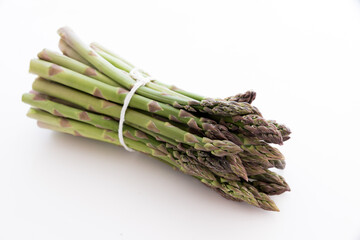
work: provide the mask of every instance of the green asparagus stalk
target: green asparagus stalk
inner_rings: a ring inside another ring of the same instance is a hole
[[[80,136],[106,142],[121,146],[118,139],[117,133],[104,129],[99,128],[73,120],[62,117],[58,117],[44,111],[31,108],[27,115],[31,118],[33,118],[39,121],[41,127],[45,127],[54,130],[72,134],[76,136]],[[172,158],[169,159],[169,153],[165,154],[162,148],[157,148],[155,147],[156,140],[152,139],[144,133],[125,125],[124,128],[124,139],[126,144],[138,151],[143,152],[162,159],[187,173],[188,174],[198,177],[206,177],[204,178],[215,180],[215,177],[206,169],[199,166],[190,166],[190,164],[176,161]],[[145,141],[149,145],[138,144]]]
[[[106,76],[95,69],[78,61],[66,56],[57,53],[53,51],[47,49],[43,49],[38,55],[39,59],[49,62],[51,62],[63,67],[64,67],[73,71],[87,76],[95,79],[99,81],[115,87],[120,87],[120,85],[116,82]]]
[[[116,67],[125,71],[128,72],[134,67],[131,65],[123,59],[119,57],[115,54],[113,53],[109,50],[107,50],[99,44],[95,43],[92,43],[91,46],[97,53]],[[242,94],[238,94],[234,96],[227,98],[225,98],[225,100],[230,101],[234,101],[239,103],[244,102],[251,104],[254,99],[255,99],[256,95],[257,94],[253,91],[247,91],[246,93]],[[207,98],[191,93],[189,93],[183,90],[181,90],[175,87],[170,86],[157,81],[154,82],[158,84],[176,92],[183,94],[184,96],[188,96],[191,97],[196,100],[200,101],[204,100],[204,102],[208,102]],[[217,111],[213,109],[212,109],[207,113],[213,114]],[[210,101],[211,107],[215,103],[214,101]],[[265,138],[267,139],[271,137],[272,136]],[[252,130],[252,128],[249,129]]]
[[[109,50],[97,43],[91,43],[90,46],[95,51],[101,56],[109,62],[116,67],[129,73],[134,67],[133,65],[110,50]],[[197,94],[188,92],[173,86],[168,85],[157,80],[153,80],[154,83],[159,86],[162,86],[174,92],[176,92],[186,97],[200,101],[206,98]],[[59,46],[63,54],[74,59],[83,59],[81,56],[68,45],[67,45],[65,41],[61,39],[59,43]],[[85,65],[91,65],[90,63]]]
[[[220,123],[228,127],[231,131],[240,133],[242,135],[258,138],[265,141],[269,143],[273,143],[282,145],[283,141],[283,138],[281,133],[275,125],[271,122],[267,121],[261,116],[257,114],[249,114],[242,116],[238,115],[238,116],[229,117],[217,118]]]
[[[80,106],[91,111],[95,111],[102,114],[116,118],[120,115],[121,107],[117,105],[91,96],[55,83],[47,81],[43,79],[34,80],[33,89],[37,91],[45,94],[51,96],[64,100],[76,105]],[[276,160],[283,159],[283,157],[279,151],[274,148],[272,151],[276,154],[270,154],[271,146],[265,144],[258,141],[252,140],[248,138],[243,138],[241,148],[249,154],[258,156],[258,160],[266,161],[264,162],[269,165],[269,160]],[[241,157],[248,155],[246,154],[244,155],[241,153]]]
[[[268,142],[282,144],[281,142],[289,139],[290,130],[286,126],[282,125],[280,126],[269,120],[268,123],[263,123],[263,119],[259,116],[249,116],[241,122],[245,125],[239,125],[252,134]],[[125,71],[129,72],[134,66],[127,62],[123,59],[119,57],[115,54],[96,43],[92,43],[91,46],[96,52],[107,60],[116,67]],[[255,98],[257,94],[253,91],[248,91],[243,94],[238,94],[224,99],[228,101],[243,102],[251,103]],[[199,96],[195,96],[193,99],[201,101],[201,100],[205,100],[205,103],[207,98]],[[171,90],[175,90],[173,88],[161,83],[155,82],[158,84],[166,87]],[[185,96],[196,95],[188,93],[183,95]],[[209,113],[211,112],[214,114],[215,109],[211,109]],[[211,105],[215,102],[210,101]],[[185,91],[181,90],[182,91],[186,93]]]
[[[88,76],[107,84],[117,87],[120,85],[118,84],[104,75],[100,73],[94,69],[68,57],[60,55],[56,53],[49,50],[44,49],[43,51],[38,54],[39,58],[59,65],[65,67],[78,73],[81,73]],[[220,125],[216,124],[216,122],[211,124],[204,123],[203,127],[205,131],[205,135],[211,139],[216,138],[223,140],[228,140],[233,142],[239,145],[238,138],[234,135],[227,131],[229,130],[222,131],[223,128],[219,127]],[[195,122],[191,121],[191,126],[195,128],[199,126]],[[34,70],[34,67],[29,69],[34,72],[39,74],[39,71]],[[42,77],[50,78],[44,72]],[[204,122],[201,118],[197,123]],[[47,70],[42,68],[42,71]],[[264,136],[268,136],[264,133],[263,134]],[[46,63],[40,62],[42,64]],[[35,63],[31,65],[32,67]],[[101,90],[99,90],[101,95]],[[50,68],[48,63],[48,67]],[[51,71],[50,69],[47,71]],[[44,67],[43,65],[40,66]],[[71,74],[71,72],[68,73]]]
[[[208,99],[199,102],[193,99],[189,101],[181,97],[177,97],[173,95],[160,95],[158,91],[159,85],[148,82],[145,87],[140,87],[137,91],[139,94],[161,102],[170,104],[174,106],[184,108],[195,111],[195,108],[203,112],[210,114],[226,116],[242,115],[251,113],[258,114],[257,110],[247,103],[241,103],[231,104],[227,101],[223,101]],[[128,73],[114,66],[80,40],[71,29],[65,27],[59,29],[58,32],[61,38],[80,55],[102,72],[127,89],[131,89],[135,82],[128,74]]]
[[[114,87],[96,80],[87,76],[78,73],[43,60],[33,59],[30,64],[30,72],[39,75],[39,76],[65,85],[104,99],[123,104],[125,98],[128,91],[119,87]],[[195,129],[200,129],[201,127],[204,131],[217,130],[215,129],[206,129],[203,125],[200,119],[186,111],[181,109],[180,110],[170,106],[141,96],[135,93],[130,102],[129,106],[133,108],[139,109],[147,112],[151,112],[169,119],[169,120],[182,122]]]
[[[90,47],[96,51],[98,51],[100,52],[106,56],[111,56],[114,60],[119,66],[119,68],[125,71],[130,72],[135,66],[128,61],[122,58],[112,51],[97,43],[94,42],[90,44]],[[107,60],[114,65],[116,64],[114,64],[104,57]],[[98,54],[102,55],[100,53]]]
[[[80,73],[104,83],[114,86],[118,86],[120,85],[90,67],[65,56],[60,55],[54,52],[45,49],[38,54],[39,58],[59,65],[70,69],[78,73]],[[228,140],[234,142],[235,144],[239,144],[239,141],[235,134],[229,132],[227,128],[223,126],[218,124],[214,120],[210,123],[208,119],[203,118],[197,119],[195,117],[189,120],[179,119],[181,120],[194,130],[200,130],[202,127],[203,134],[211,139]],[[176,120],[173,115],[169,115],[169,120]],[[180,116],[181,111],[173,108]],[[188,114],[189,118],[192,115]]]
[[[98,43],[91,43],[90,46],[100,55],[114,66],[127,72],[130,72],[134,66],[135,65],[133,65],[110,50],[104,47]],[[191,93],[181,89],[174,86],[168,85],[157,80],[152,81],[158,85],[165,87],[168,89],[198,101],[202,101],[203,100],[207,98],[194,93]]]
[[[100,55],[114,66],[127,72],[130,72],[134,65],[133,65],[110,50],[95,42],[90,44],[91,49],[92,48]],[[171,90],[196,100],[201,101],[208,98],[194,93],[191,93],[171,85],[166,84],[156,80],[154,82],[159,85],[163,86]],[[256,96],[256,92],[252,91],[248,91],[243,94],[241,93],[234,96],[228,97],[223,100],[241,102],[246,102],[250,104],[255,100]]]
[[[131,123],[126,123],[138,129],[147,134],[154,137],[158,141],[166,143],[166,148],[171,148],[180,154],[184,154],[194,162],[198,162],[209,169],[215,174],[226,179],[231,180],[240,180],[239,176],[240,177],[247,181],[248,180],[246,168],[243,165],[241,159],[237,155],[218,157],[219,156],[214,156],[206,152],[197,150],[190,146],[182,143],[178,143],[169,138],[155,133]]]
[[[73,89],[42,79],[36,79],[33,84],[33,89],[44,94],[58,98],[79,106],[83,108],[91,111],[95,111],[102,114],[112,117],[116,118],[120,115],[121,107],[117,105],[91,96],[87,94],[82,93]],[[272,148],[268,145],[262,146],[262,144],[253,140],[243,138],[241,148],[250,154],[258,156],[258,160],[266,161],[264,162],[269,165],[269,159],[276,160],[283,158],[283,157],[279,151],[277,156],[273,157],[267,152],[271,152],[266,147]],[[247,154],[241,154],[241,157],[245,156],[246,158]]]
[[[23,95],[23,102],[24,102],[54,115],[84,122],[100,128],[111,130],[117,132],[118,130],[118,122],[106,116],[93,113],[80,109],[62,104],[51,100],[48,96],[34,92]],[[248,180],[246,170],[242,164],[241,159],[237,156],[221,157],[216,157],[201,151],[196,150],[189,146],[182,151],[188,155],[185,157],[191,157],[195,162],[197,158],[203,166],[215,165],[223,167],[215,173],[227,179],[237,180],[241,177],[246,180]],[[159,133],[155,133],[147,129],[137,125],[133,122],[129,121],[127,117],[125,123],[152,135],[156,138]],[[174,140],[162,135],[162,139],[167,139],[165,140],[175,146],[179,144]],[[126,130],[123,135],[130,134]]]
[[[182,168],[174,163],[167,155],[148,147],[142,143],[125,137],[126,144],[127,144],[138,151],[146,153],[162,159],[168,163],[173,165],[189,175],[193,175],[207,185],[213,188],[217,188],[231,198],[242,201],[244,201],[255,206],[260,207],[266,210],[278,211],[278,209],[273,201],[265,194],[260,192],[254,187],[249,184],[238,182],[230,181],[220,178],[215,178],[214,175],[204,174],[197,172],[192,169]],[[87,124],[51,115],[40,110],[32,109],[28,112],[28,116],[38,120],[40,127],[48,128],[54,130],[75,135],[76,136],[82,136],[119,145],[115,138],[116,133],[98,128]],[[200,168],[200,172],[204,170]]]
[[[94,46],[91,46],[92,49],[102,57],[114,66],[128,73],[130,73],[135,67],[129,65],[122,60],[116,58],[111,55],[107,54],[107,53],[102,51]],[[150,84],[151,88],[160,92],[167,95],[178,97],[183,100],[186,101],[190,101],[195,100],[187,96],[178,93],[174,91],[173,91],[165,86],[154,83],[155,81],[154,79]],[[149,74],[141,70],[143,76],[147,77],[151,76]]]
[[[23,101],[31,105],[46,111],[55,115],[86,122],[95,126],[111,130],[117,132],[118,128],[118,122],[107,117],[71,107],[49,100],[48,96],[36,93],[23,94]],[[193,162],[197,160],[205,166],[214,171],[218,175],[230,180],[238,180],[238,175],[246,180],[247,180],[246,170],[239,159],[235,156],[228,156],[227,159],[221,160],[215,158],[203,152],[189,149],[190,148],[184,149],[178,148],[175,150],[186,152],[187,157],[193,158]],[[123,133],[126,136],[132,136],[137,137],[136,133],[131,135],[126,126]],[[258,173],[253,171],[248,174],[253,175],[265,173],[265,171]],[[223,166],[225,164],[230,171],[224,171]],[[160,148],[159,143],[151,143],[159,148]],[[231,173],[235,173],[238,174],[232,176]],[[176,141],[171,143],[176,145]],[[141,138],[135,140],[141,141]],[[218,163],[217,167],[213,167]]]
[[[64,117],[80,121],[82,121],[97,127],[114,131],[118,131],[118,122],[107,116],[103,115],[96,114],[85,110],[76,108],[69,106],[63,104],[58,102],[52,101],[49,96],[35,92],[32,92],[23,94],[22,99],[23,102],[47,112],[52,114],[56,116]]]
[[[118,132],[118,122],[108,117],[102,115],[96,114],[59,103],[50,100],[48,96],[34,92],[23,95],[23,102],[30,104],[30,105],[41,109],[57,116],[65,117],[67,118],[85,122],[94,126]],[[247,181],[247,176],[246,171],[241,162],[240,158],[233,156],[218,158],[220,157],[215,157],[200,151],[193,149],[191,152],[190,150],[184,151],[188,155],[185,157],[191,157],[195,161],[199,155],[200,162],[204,165],[214,164],[215,162],[225,164],[228,166],[229,172],[224,168],[217,172],[217,174],[228,179],[237,180],[241,177]],[[157,136],[155,133],[140,127],[135,124],[130,122],[133,127],[141,129],[142,131],[146,130]],[[130,133],[125,129],[124,136]],[[172,144],[177,144],[177,142],[172,140]],[[129,123],[128,119],[125,123]]]
[[[217,156],[231,155],[240,152],[241,148],[229,141],[212,140],[204,137],[202,138],[193,134],[184,131],[174,126],[168,122],[164,122],[138,112],[132,109],[127,109],[127,112],[125,116],[125,121],[133,122],[140,126],[149,130],[174,139],[179,142],[182,142],[194,147],[198,150],[208,151]],[[104,101],[68,88],[53,84],[46,83],[46,80],[37,79],[33,85],[33,89],[44,94],[58,98],[80,106],[84,108],[114,117],[120,116],[121,106]]]
[[[58,29],[58,32],[61,38],[73,49],[81,56],[102,72],[118,83],[122,86],[127,89],[131,89],[135,82],[130,76],[127,72],[121,70],[115,67],[107,61],[79,39],[71,29],[66,27]],[[157,90],[157,86],[154,87],[151,82],[146,84],[144,87],[140,87],[137,91],[139,94],[149,98],[176,106],[180,104],[182,106],[197,104],[197,101],[188,101],[181,98],[177,98],[173,96],[162,95],[161,96]]]

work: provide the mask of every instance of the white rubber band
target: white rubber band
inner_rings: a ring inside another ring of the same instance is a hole
[[[149,76],[144,76],[145,72],[142,70],[138,68],[134,68],[130,71],[129,75],[136,81],[134,85],[125,98],[124,101],[121,112],[120,113],[119,121],[118,136],[120,144],[128,151],[132,152],[135,150],[133,150],[126,145],[123,136],[123,124],[125,119],[125,115],[126,111],[131,99],[139,87],[144,86],[144,85],[152,80],[156,80],[155,79]]]

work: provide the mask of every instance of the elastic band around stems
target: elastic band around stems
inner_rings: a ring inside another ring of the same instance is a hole
[[[123,133],[123,126],[125,118],[126,111],[130,102],[131,99],[139,87],[143,86],[147,83],[156,79],[149,76],[144,77],[144,71],[138,68],[133,68],[129,73],[132,78],[136,81],[134,85],[126,96],[124,100],[123,106],[120,113],[119,122],[118,136],[120,144],[128,151],[130,152],[134,152],[134,150],[133,150],[126,145],[124,140]]]

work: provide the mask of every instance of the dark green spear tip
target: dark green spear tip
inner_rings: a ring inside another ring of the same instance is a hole
[[[236,180],[234,181],[240,180],[239,176],[236,175],[232,169],[230,161],[229,161],[224,157],[217,157],[207,152],[197,151],[192,150],[188,149],[187,151],[186,149],[186,154],[190,157],[194,159],[194,161],[199,163],[203,166],[207,168],[215,174],[221,177],[225,178],[229,180]]]
[[[254,197],[258,203],[259,207],[265,210],[275,211],[279,211],[278,207],[276,205],[272,199],[269,196],[262,192],[260,192],[252,185],[248,183],[243,183],[244,187],[246,187],[249,192],[251,192]]]
[[[257,207],[260,207],[259,203],[256,199],[254,195],[250,192],[248,188],[243,185],[239,183],[235,183],[231,185],[234,186],[231,188],[232,190],[235,194],[235,196],[237,195],[241,197],[242,200],[248,203]]]
[[[261,201],[260,198],[258,201],[260,209],[261,208],[265,210],[272,211],[280,212],[279,208],[277,206],[274,201],[269,198],[265,193],[260,193],[260,194],[262,197]],[[262,199],[266,199],[267,200],[262,200]]]
[[[259,114],[259,113],[258,109],[245,102],[231,102],[223,100],[218,100],[212,99],[208,98],[210,99],[205,99],[200,102],[200,104],[202,107],[202,111],[209,114],[213,115],[224,116],[233,116],[240,115],[255,114]]]
[[[236,95],[225,98],[225,100],[229,101],[240,102],[246,102],[250,104],[255,100],[256,96],[256,92],[251,90],[244,93],[240,93]]]
[[[284,159],[279,159],[281,160],[269,160],[269,161],[275,168],[280,169],[285,169],[286,165],[286,163]]]
[[[237,155],[230,155],[232,156],[227,156],[225,157],[231,168],[232,172],[236,174],[236,176],[240,177],[246,181],[248,181],[248,175],[246,170],[242,162],[240,157]]]
[[[249,177],[251,178],[260,181],[270,183],[274,183],[283,186],[287,188],[289,187],[284,178],[278,174],[269,170],[265,170],[267,171],[263,174],[255,175]]]
[[[238,116],[233,116],[232,119],[234,122],[238,122],[242,124],[244,129],[246,129],[251,135],[256,137],[269,143],[282,144],[283,140],[282,135],[275,125],[270,122],[267,121],[262,117],[258,115],[254,114],[249,114],[244,116],[236,115]]]
[[[221,124],[216,124],[204,122],[202,125],[203,130],[205,131],[204,135],[210,139],[227,140],[232,142],[239,146],[243,144],[242,143],[240,139],[234,134],[229,131],[227,127]]]
[[[273,147],[267,143],[263,142],[259,143],[261,144],[255,146],[255,149],[266,156],[268,160],[283,160],[285,159],[283,155],[277,148]]]
[[[179,160],[177,161],[181,166],[181,170],[182,168],[183,172],[189,175],[190,175],[204,179],[212,180],[216,180],[215,176],[208,170],[205,168],[198,165],[193,164],[188,161],[185,156],[181,156]]]
[[[277,127],[278,130],[281,134],[283,138],[283,141],[289,140],[290,138],[291,130],[283,124],[280,124],[278,123],[274,120],[269,120],[267,121]]]
[[[286,183],[286,186],[281,185],[274,183],[269,183],[261,181],[253,181],[253,185],[259,190],[267,194],[272,195],[278,195],[284,193],[285,191],[289,191],[291,190],[289,186]]]
[[[279,211],[275,203],[264,193],[260,192],[253,186],[247,183],[243,183],[238,181],[231,181],[221,178],[215,181],[206,179],[201,179],[202,184],[203,183],[217,192],[223,197],[230,200],[241,202],[243,201],[254,206],[261,208],[265,210],[275,211]]]
[[[243,165],[247,173],[247,175],[251,176],[252,175],[257,175],[261,174],[266,173],[266,172],[263,166],[261,166],[261,165],[249,162],[243,162]]]
[[[253,135],[268,143],[272,143],[282,145],[283,143],[283,138],[280,132],[279,132],[275,129],[271,127],[259,126],[245,126],[244,128],[250,132]]]

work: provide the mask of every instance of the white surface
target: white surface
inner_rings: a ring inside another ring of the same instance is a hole
[[[360,239],[359,148],[359,116],[360,42],[360,1],[337,0],[269,1],[28,1],[0,0],[1,137],[0,188],[0,239],[68,239],[315,239]],[[84,40],[100,42],[160,79],[206,95],[223,97],[249,89],[257,90],[258,96],[255,103],[267,118],[286,123],[293,130],[292,139],[280,148],[287,158],[287,168],[283,172],[293,191],[274,198],[280,209],[280,213],[266,212],[248,205],[225,200],[190,177],[173,171],[166,165],[139,154],[130,153],[111,145],[51,132],[37,128],[35,122],[25,117],[28,106],[20,102],[21,94],[29,90],[34,76],[27,73],[29,61],[44,47],[56,49],[58,38],[55,30],[64,25],[71,26]]]

